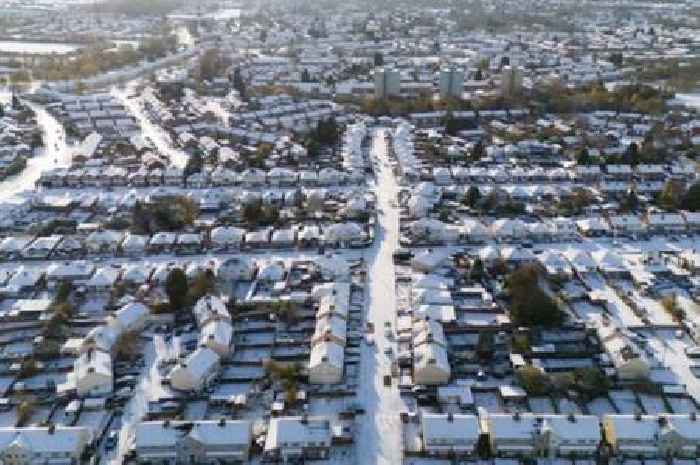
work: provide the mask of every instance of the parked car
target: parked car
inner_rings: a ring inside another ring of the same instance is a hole
[[[109,434],[105,442],[105,449],[107,450],[111,450],[115,448],[117,443],[118,437],[118,431],[112,430]]]

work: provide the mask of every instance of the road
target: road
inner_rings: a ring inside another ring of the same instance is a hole
[[[398,185],[388,162],[387,142],[384,130],[377,130],[372,137],[371,157],[376,160],[377,206],[382,212],[379,216],[377,233],[373,247],[367,253],[369,285],[366,320],[373,323],[375,328],[375,346],[362,345],[360,396],[366,412],[359,428],[358,448],[359,464],[395,465],[402,463],[402,452],[401,427],[399,413],[408,409],[400,395],[396,380],[393,380],[391,387],[385,387],[383,381],[384,374],[390,374],[391,360],[383,353],[386,348],[390,347],[396,352],[393,341],[384,338],[384,325],[388,321],[395,330],[395,319],[396,299],[393,254],[398,247],[399,231],[399,211],[392,205],[398,193]]]
[[[151,122],[145,112],[140,98],[128,98],[134,91],[136,84],[133,80],[123,91],[115,87],[112,90],[113,95],[121,101],[128,110],[137,120],[142,131],[142,135],[152,141],[158,151],[166,155],[170,160],[172,164],[180,168],[184,168],[189,157],[187,153],[175,147],[172,143],[170,136],[159,126]]]
[[[145,366],[140,380],[135,389],[134,394],[129,400],[125,407],[122,417],[122,426],[119,432],[118,442],[113,456],[103,455],[102,464],[120,465],[124,462],[124,458],[131,448],[134,438],[134,428],[144,417],[147,412],[148,401],[152,398],[151,394],[160,384],[160,376],[157,362],[166,355],[160,352],[165,347],[162,341],[162,336],[154,335],[152,340],[147,343],[144,354],[144,362]]]
[[[41,106],[31,102],[25,101],[27,105],[35,111],[38,124],[44,135],[44,148],[40,149],[38,154],[28,160],[26,168],[19,174],[8,178],[0,182],[0,202],[11,201],[18,198],[18,194],[33,190],[36,182],[44,171],[58,167],[70,167],[72,153],[70,148],[66,143],[65,131],[60,123]]]

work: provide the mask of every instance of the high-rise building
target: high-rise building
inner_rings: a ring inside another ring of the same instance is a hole
[[[440,70],[440,78],[439,82],[440,96],[442,99],[449,98],[462,98],[464,90],[464,84],[465,74],[464,70],[451,67],[446,67]]]
[[[522,76],[518,69],[509,65],[503,67],[501,77],[502,94],[505,96],[510,96],[519,92],[522,86]]]
[[[400,82],[401,82],[399,70],[389,67],[378,67],[374,71],[375,97],[381,99],[400,95]]]

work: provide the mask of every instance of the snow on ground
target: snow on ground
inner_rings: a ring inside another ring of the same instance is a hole
[[[654,359],[660,362],[661,366],[665,368],[658,373],[652,373],[652,380],[669,384],[676,384],[685,385],[688,393],[696,399],[700,399],[700,380],[691,372],[690,367],[691,362],[685,354],[685,349],[696,345],[685,335],[681,338],[676,337],[676,332],[671,330],[644,331],[648,338],[648,347],[654,351]]]
[[[142,373],[141,378],[136,388],[132,397],[126,405],[122,417],[122,426],[119,433],[118,445],[115,449],[115,454],[110,463],[113,465],[121,465],[124,460],[124,456],[128,453],[133,441],[133,435],[135,426],[143,419],[147,411],[148,401],[153,398],[153,387],[159,387],[161,383],[158,368],[158,361],[165,355],[157,351],[157,348],[164,348],[163,344],[157,341],[160,336],[155,336],[152,340],[147,343],[144,354],[145,367]],[[110,457],[104,456],[103,463],[107,463]]]
[[[20,174],[7,178],[0,183],[0,202],[18,200],[17,195],[34,189],[36,182],[44,171],[58,167],[69,167],[71,159],[71,151],[66,142],[65,132],[61,124],[40,105],[24,101],[36,114],[37,123],[43,133],[45,148],[39,149],[38,153],[27,161],[27,166]]]
[[[607,307],[612,317],[626,327],[633,326],[641,326],[645,324],[620,297],[614,288],[609,285],[605,279],[599,276],[595,277],[591,276],[586,278],[586,281],[590,286],[592,290],[604,296],[607,302]]]
[[[131,83],[124,91],[114,88],[112,92],[115,97],[118,98],[127,109],[137,120],[142,131],[143,136],[150,139],[158,150],[169,158],[172,164],[180,168],[184,168],[189,157],[185,152],[173,146],[169,136],[162,128],[150,122],[142,107],[140,99],[132,99],[127,97],[134,91],[135,84]]]
[[[401,426],[399,413],[409,409],[401,397],[395,379],[390,388],[383,385],[383,376],[390,373],[390,362],[384,354],[384,349],[394,344],[383,337],[383,329],[385,322],[389,322],[394,326],[396,304],[395,281],[395,274],[393,266],[393,253],[398,248],[399,226],[399,217],[398,210],[391,206],[397,195],[398,186],[388,163],[387,142],[383,130],[378,130],[373,136],[371,156],[377,161],[377,205],[383,212],[378,219],[377,234],[373,246],[367,252],[369,283],[369,293],[367,301],[367,321],[373,322],[375,327],[375,346],[363,345],[361,355],[361,376],[359,396],[367,412],[360,421],[357,442],[358,463],[365,465],[377,464],[386,465],[402,464]]]
[[[659,301],[641,294],[631,281],[625,281],[617,281],[616,285],[624,292],[627,293],[630,298],[638,308],[642,309],[647,315],[652,324],[663,325],[673,325],[674,322],[670,315],[663,309],[663,307]]]
[[[675,96],[674,101],[690,107],[696,108],[700,109],[700,94],[696,93],[676,93]]]

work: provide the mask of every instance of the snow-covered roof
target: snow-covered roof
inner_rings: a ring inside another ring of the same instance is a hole
[[[268,428],[264,450],[269,451],[290,448],[298,449],[300,447],[305,447],[313,443],[315,447],[330,446],[331,442],[331,437],[330,422],[325,418],[304,418],[300,416],[293,417],[279,417],[271,418]]]
[[[149,315],[151,310],[140,302],[130,302],[116,311],[113,316],[108,319],[108,325],[119,328],[123,332],[130,332],[138,329]]]
[[[487,417],[488,432],[494,440],[513,441],[523,441],[528,444],[534,441],[535,436],[541,434],[548,429],[563,441],[572,442],[591,440],[596,442],[600,441],[601,435],[598,417],[593,415],[534,414],[530,413],[507,414],[489,413]]]
[[[88,428],[84,427],[55,425],[50,427],[33,426],[29,427],[0,427],[0,450],[4,451],[14,444],[31,453],[46,454],[68,454],[72,457],[78,458],[84,449],[92,440],[92,434]]]
[[[206,347],[201,347],[196,350],[181,364],[173,368],[170,373],[171,385],[176,389],[187,390],[199,388],[205,381],[208,375],[219,365],[220,359],[219,355],[212,350]]]
[[[479,422],[475,415],[459,414],[424,413],[421,417],[421,426],[423,435],[423,439],[426,446],[433,445],[440,445],[456,443],[463,444],[477,441],[480,434]]]
[[[187,422],[183,421],[146,421],[137,423],[135,427],[135,446],[137,450],[152,448],[160,448],[175,447],[184,438],[189,436],[195,439],[204,446],[241,446],[247,448],[251,441],[251,423],[246,420],[200,420]]]
[[[206,295],[198,300],[194,307],[193,312],[199,326],[201,327],[210,320],[219,319],[230,320],[230,314],[224,302],[219,297],[211,295]]]
[[[323,341],[313,346],[311,351],[309,365],[309,369],[312,370],[319,366],[329,364],[334,367],[342,370],[344,362],[344,347],[332,341]]]

